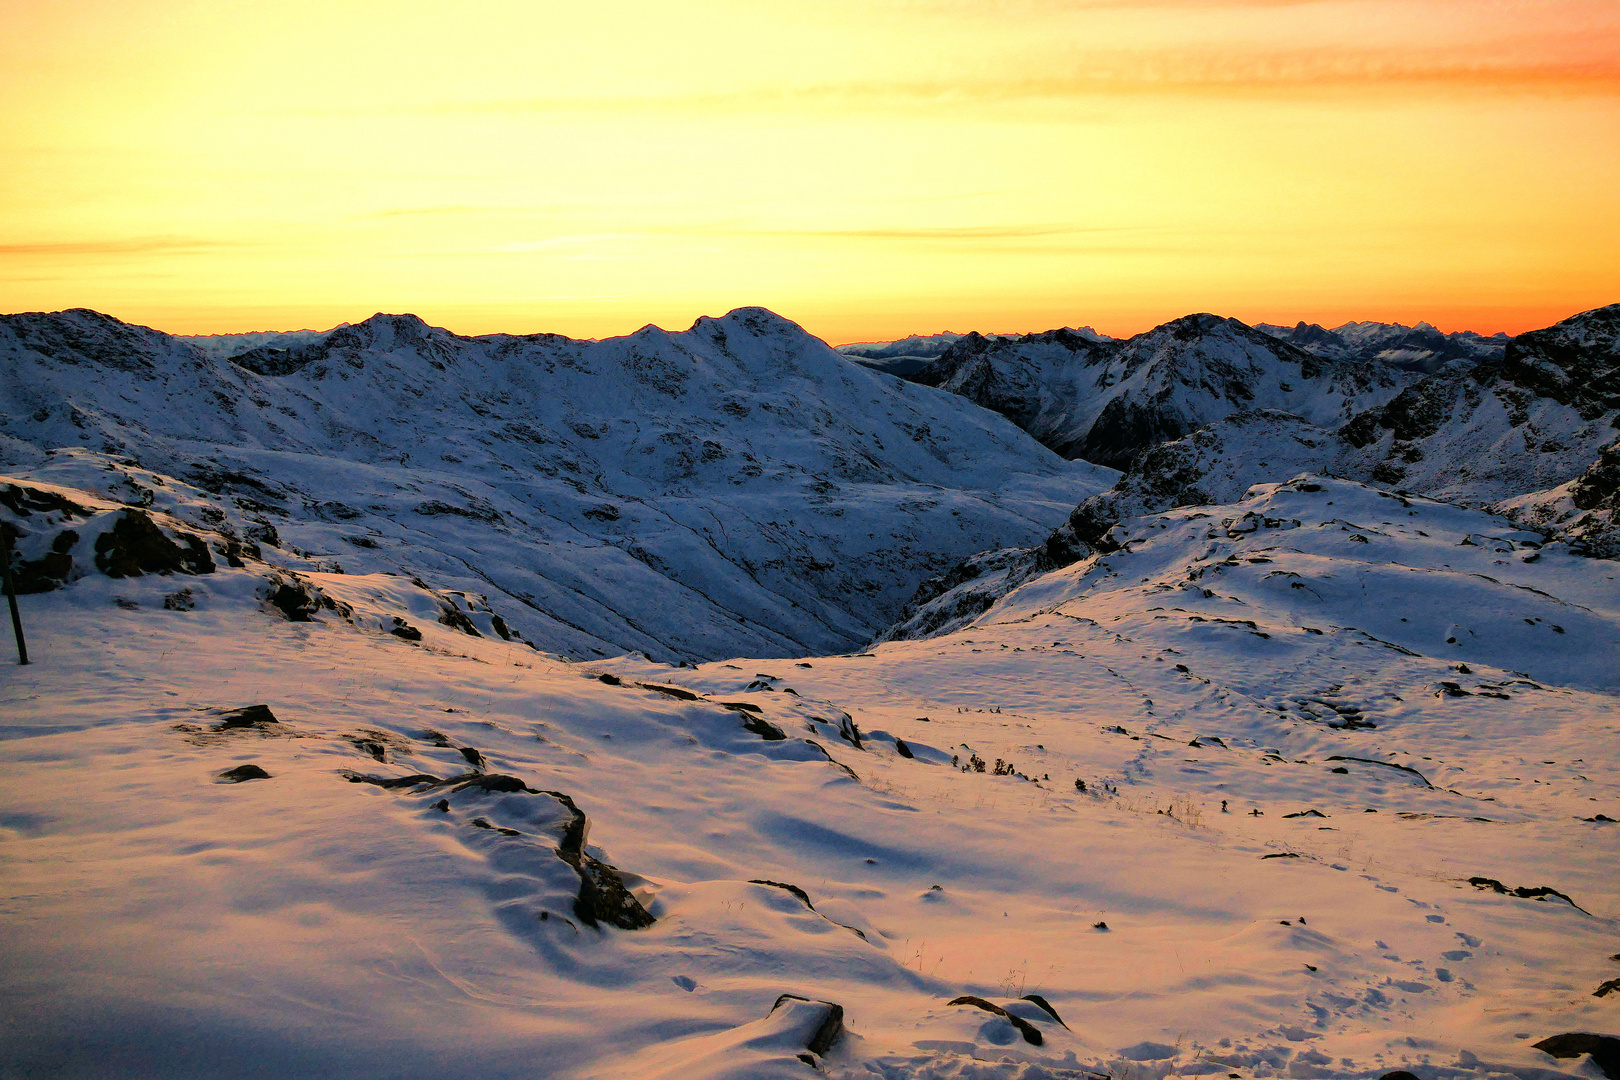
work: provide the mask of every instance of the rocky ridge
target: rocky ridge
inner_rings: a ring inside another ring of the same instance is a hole
[[[1199,313],[1178,319],[1121,342],[1065,329],[1007,339],[968,335],[908,379],[954,392],[1006,416],[1058,454],[1122,469],[1145,450],[1239,411],[1268,407],[1293,412],[1321,426],[1336,427],[1362,411],[1389,401],[1413,378],[1409,373],[1382,365],[1368,365],[1317,356],[1232,319]]]

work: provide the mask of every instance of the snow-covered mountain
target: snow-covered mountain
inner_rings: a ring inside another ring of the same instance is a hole
[[[289,347],[261,346],[222,360],[185,341],[84,310],[0,317],[0,452],[20,475],[102,493],[282,549],[298,566],[416,575],[441,588],[488,594],[512,627],[543,648],[576,657],[639,650],[659,660],[848,651],[887,625],[922,580],[978,550],[1032,542],[1049,531],[1073,503],[1111,483],[1111,473],[1058,459],[1007,422],[960,398],[865,371],[788,321],[761,309],[742,309],[676,334],[650,327],[626,337],[588,343],[552,335],[460,337],[409,316],[381,315]]]
[[[884,639],[924,636],[961,624],[1022,583],[1101,549],[1119,546],[1109,533],[1120,521],[1173,508],[1238,501],[1253,486],[1307,471],[1342,476],[1473,507],[1491,507],[1533,528],[1574,541],[1587,555],[1620,557],[1620,529],[1615,526],[1614,461],[1620,445],[1620,304],[1576,315],[1554,326],[1515,337],[1498,361],[1457,361],[1403,389],[1387,402],[1334,429],[1280,409],[1235,411],[1180,438],[1153,446],[1133,461],[1114,488],[1085,500],[1042,545],[979,554],[924,582]]]
[[[506,640],[482,600],[387,574],[318,571],[196,519],[213,501],[155,487],[147,509],[95,489],[0,476],[0,521],[23,532],[30,567],[66,551],[80,569],[63,588],[21,597],[35,663],[0,668],[0,1074],[111,1078],[311,1077],[596,1080],[1156,1080],[1192,1076],[1372,1079],[1402,1069],[1430,1080],[1594,1080],[1607,1043],[1557,1037],[1612,1030],[1620,848],[1620,571],[1484,513],[1308,474],[1226,505],[1183,508],[1120,522],[1118,549],[1034,578],[955,633],[844,656],[720,661],[682,669],[631,656],[574,664]],[[85,453],[86,480],[117,481]]]
[[[1413,376],[1397,369],[1318,357],[1232,319],[1201,313],[1177,319],[1122,342],[1065,330],[995,340],[970,334],[909,379],[956,393],[1004,415],[1062,456],[1123,468],[1144,450],[1238,411],[1265,408],[1291,411],[1320,426],[1336,427],[1363,410],[1388,402]]]
[[[1239,415],[1151,452],[1107,495],[1092,500],[1093,508],[1124,498],[1127,515],[1192,503],[1228,501],[1252,484],[1276,480],[1283,471],[1324,470],[1474,507],[1496,504],[1569,483],[1591,465],[1620,429],[1620,304],[1575,315],[1552,327],[1514,337],[1498,362],[1457,361],[1407,387],[1381,407],[1371,409],[1334,430],[1294,415]],[[1094,514],[1089,533],[1106,524],[1110,512]]]
[[[896,340],[877,342],[855,342],[837,346],[836,350],[844,355],[860,360],[883,360],[901,357],[912,357],[917,358],[938,356],[964,335],[951,332],[942,332],[930,335],[912,335]]]
[[[351,325],[346,323],[325,331],[308,330],[270,331],[208,335],[176,335],[176,340],[192,344],[209,356],[222,360],[259,348],[286,349],[318,342],[337,330]]]
[[[1255,328],[1324,358],[1378,363],[1425,374],[1434,373],[1450,361],[1461,359],[1481,361],[1501,360],[1510,337],[1503,332],[1488,336],[1469,331],[1444,333],[1424,321],[1415,326],[1373,322],[1351,322],[1332,329],[1301,321],[1293,327],[1259,323]]]

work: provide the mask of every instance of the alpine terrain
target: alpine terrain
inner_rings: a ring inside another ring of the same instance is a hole
[[[0,316],[0,517],[31,662],[0,671],[0,1077],[468,1077],[919,1080],[1159,1080],[1186,1076],[1560,1080],[1620,1078],[1620,495],[1620,305],[1500,342],[1364,332],[1367,323],[1284,338],[1216,315],[1191,315],[1121,342],[1078,329],[995,339],[977,334],[843,354],[763,308],[597,342],[546,335],[464,337],[392,314],[329,330],[182,339],[85,310]],[[868,366],[904,354],[927,363],[903,378]]]

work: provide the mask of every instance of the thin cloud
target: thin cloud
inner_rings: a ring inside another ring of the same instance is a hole
[[[199,253],[223,248],[243,246],[240,242],[186,237],[161,236],[156,237],[79,241],[52,241],[0,244],[0,256],[27,257],[146,255],[157,253]]]
[[[762,235],[788,237],[815,237],[890,240],[895,239],[977,243],[987,240],[1027,239],[1075,235],[1089,233],[1111,233],[1131,231],[1125,228],[1099,228],[1068,225],[1029,225],[1025,226],[993,226],[839,229],[748,231],[747,235]]]
[[[1014,77],[966,74],[951,78],[872,79],[786,86],[761,86],[718,93],[537,98],[441,104],[411,111],[432,114],[516,114],[577,111],[748,112],[836,108],[863,109],[965,107],[974,105],[1075,103],[1107,97],[1231,94],[1285,96],[1420,92],[1477,95],[1620,96],[1620,30],[1596,30],[1585,35],[1553,35],[1466,47],[1435,48],[1322,46],[1279,48],[1228,45],[1175,49],[1112,49],[1047,58],[1036,73]]]

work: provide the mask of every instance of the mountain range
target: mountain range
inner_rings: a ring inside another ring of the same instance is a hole
[[[1109,470],[1057,459],[1008,422],[958,397],[878,375],[850,362],[793,323],[760,309],[742,309],[675,334],[654,328],[597,343],[552,335],[461,337],[408,316],[381,315],[322,334],[275,340],[223,359],[181,339],[84,310],[0,317],[0,455],[38,479],[115,493],[275,546],[307,567],[387,570],[497,597],[511,625],[544,649],[578,657],[637,649],[659,660],[849,651],[885,627],[922,580],[978,550],[1037,541],[1079,500],[1113,482]]]

